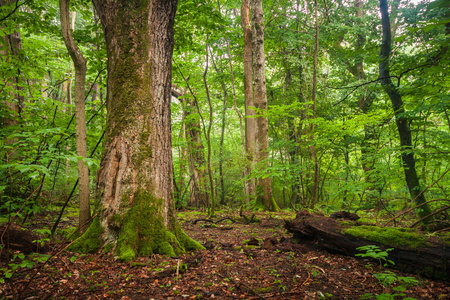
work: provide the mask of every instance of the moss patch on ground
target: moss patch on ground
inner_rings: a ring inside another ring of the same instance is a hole
[[[348,234],[353,236],[362,238],[382,244],[387,245],[398,247],[408,247],[412,249],[416,249],[420,247],[425,247],[429,246],[427,237],[417,231],[418,230],[407,228],[379,227],[363,225],[361,226],[354,226],[350,228],[344,230],[344,232]]]

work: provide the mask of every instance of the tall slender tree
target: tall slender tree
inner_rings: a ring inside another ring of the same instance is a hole
[[[423,218],[431,214],[431,210],[427,203],[422,189],[420,186],[419,178],[416,171],[414,153],[412,143],[411,131],[408,120],[406,116],[402,97],[398,88],[393,83],[391,79],[390,70],[391,40],[391,25],[389,16],[387,0],[380,0],[380,7],[382,28],[383,34],[380,55],[379,74],[381,83],[385,91],[388,95],[391,101],[395,116],[398,133],[400,138],[401,154],[406,182],[411,196],[417,205],[421,205],[420,209],[417,210],[419,218]]]
[[[261,173],[266,173],[269,166],[269,148],[268,129],[267,106],[267,97],[265,71],[264,31],[263,13],[262,0],[251,0],[252,26],[252,45],[253,61],[254,103],[257,110],[256,125],[256,160]],[[261,205],[267,209],[272,210],[276,210],[276,205],[272,198],[272,193],[271,178],[266,175],[260,175],[257,180],[257,205]]]
[[[255,164],[255,153],[256,131],[256,118],[254,117],[256,113],[254,109],[253,88],[252,57],[252,30],[250,20],[250,0],[243,0],[241,8],[241,25],[243,29],[244,37],[244,53],[243,57],[244,61],[244,85],[245,107],[245,131],[247,164],[246,165],[246,175],[249,176]],[[247,200],[252,199],[256,196],[256,181],[254,177],[248,179],[245,183],[246,196]]]
[[[70,23],[69,12],[69,8],[70,0],[59,0],[60,9],[61,27],[64,40],[69,53],[73,61],[75,69],[75,104],[76,126],[76,147],[77,155],[82,158],[87,158],[86,131],[85,106],[85,82],[87,69],[86,60],[80,50],[77,46],[72,36],[70,24],[74,24],[74,18]],[[89,178],[89,168],[82,159],[78,159],[79,194],[79,225],[81,233],[86,230],[90,216],[90,201]],[[72,13],[72,17],[76,16]],[[68,93],[72,93],[69,89]]]

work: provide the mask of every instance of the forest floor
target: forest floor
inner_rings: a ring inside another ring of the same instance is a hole
[[[246,224],[237,212],[221,212],[214,223],[198,219],[206,219],[206,214],[193,211],[185,211],[178,214],[179,219],[186,233],[204,245],[207,249],[173,258],[156,255],[139,258],[129,263],[120,262],[114,255],[100,253],[85,255],[81,255],[65,251],[53,257],[43,266],[37,264],[33,267],[18,268],[13,276],[0,285],[0,299],[101,299],[105,298],[114,299],[360,299],[366,295],[366,299],[375,299],[376,295],[386,294],[384,299],[402,299],[409,297],[420,299],[450,299],[450,286],[448,282],[428,280],[396,271],[390,271],[393,278],[414,277],[418,282],[409,286],[397,283],[385,288],[374,275],[388,271],[365,260],[315,250],[302,245],[291,243],[291,235],[284,228],[284,220],[294,218],[295,214],[287,212],[273,213],[258,213],[257,217],[262,222]],[[65,222],[65,227],[75,223],[75,220]],[[399,292],[394,290],[400,285],[405,291]],[[394,297],[387,295],[404,294]],[[0,269],[5,266],[0,263]],[[55,248],[61,245],[55,244]]]

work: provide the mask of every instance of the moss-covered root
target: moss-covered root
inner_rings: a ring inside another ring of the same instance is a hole
[[[93,253],[99,250],[103,244],[102,237],[103,233],[103,229],[100,224],[98,217],[95,217],[89,227],[84,234],[73,243],[68,249],[68,250],[79,253]]]
[[[198,242],[189,237],[184,231],[180,229],[179,232],[179,240],[186,250],[196,251],[197,250],[203,250],[206,248],[203,246]]]
[[[73,244],[71,250],[85,253],[97,251],[103,244],[103,238],[113,243],[106,244],[104,251],[111,251],[115,244],[115,252],[122,261],[131,261],[137,256],[146,256],[156,253],[163,255],[174,256],[182,254],[187,250],[193,250],[204,249],[202,245],[188,237],[181,229],[174,218],[172,226],[173,230],[169,230],[165,225],[161,213],[161,208],[164,202],[162,199],[155,199],[148,191],[139,190],[134,196],[134,204],[127,210],[123,216],[118,214],[112,216],[107,224],[112,225],[113,230],[105,233],[98,218],[95,218],[92,224],[83,236]]]
[[[276,202],[274,197],[272,197],[271,200],[271,204],[272,208],[271,206],[272,210],[271,211],[275,212],[279,212],[280,210],[279,206],[277,204],[277,202]]]
[[[144,238],[137,242],[136,240],[130,243],[130,240],[126,241],[123,239],[119,239],[116,249],[116,254],[118,254],[120,259],[124,261],[131,261],[137,256],[147,256],[153,253],[157,253],[162,255],[175,256],[183,254],[187,250],[198,250],[205,249],[202,245],[188,236],[181,230],[178,231],[178,237],[173,233],[167,230],[165,230],[163,234],[154,236],[151,242],[143,242]]]

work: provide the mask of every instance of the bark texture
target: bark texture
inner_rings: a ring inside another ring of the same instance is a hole
[[[86,61],[81,52],[75,43],[70,28],[74,27],[74,18],[70,23],[69,14],[69,8],[70,0],[60,0],[59,4],[60,6],[61,27],[63,36],[66,46],[74,64],[75,70],[75,104],[76,126],[76,147],[77,155],[87,158],[86,132],[85,105],[85,93],[84,88],[87,69],[86,65]],[[90,210],[89,171],[88,167],[82,160],[78,160],[79,194],[79,227],[82,234],[87,228],[88,222],[90,218]],[[72,93],[69,89],[68,94]],[[76,15],[70,14],[74,17]]]
[[[319,40],[319,26],[317,1],[315,1],[314,16],[315,14],[315,43],[313,61],[313,67],[312,90],[312,114],[311,118],[315,119],[317,110],[317,74],[318,62]],[[311,198],[309,205],[312,209],[318,201],[319,199],[319,170],[320,172],[316,148],[314,139],[315,139],[314,135],[315,127],[313,121],[310,126],[311,138],[311,145],[310,150],[313,161],[314,168],[313,175],[313,180],[311,188],[312,191]]]
[[[400,139],[400,143],[402,150],[401,154],[406,182],[411,196],[417,205],[419,205],[426,202],[424,194],[420,185],[415,166],[415,161],[412,143],[411,132],[408,121],[405,115],[405,111],[401,95],[397,87],[392,82],[390,75],[389,65],[391,50],[391,32],[387,0],[380,0],[381,21],[382,23],[383,35],[380,56],[379,74],[382,86],[390,98],[396,119],[396,124]],[[421,218],[425,217],[432,212],[427,204],[423,204],[417,214]]]
[[[251,0],[252,22],[252,39],[253,61],[254,103],[258,113],[258,117],[256,117],[256,160],[261,173],[267,172],[269,165],[269,155],[268,148],[269,144],[268,137],[268,119],[266,115],[267,109],[267,94],[266,89],[265,66],[264,37],[264,30],[263,15],[262,0]],[[272,200],[272,190],[270,177],[260,175],[257,181],[257,205],[260,205],[269,210],[275,210],[274,204]]]
[[[246,172],[247,177],[251,172],[255,163],[255,152],[256,130],[256,118],[254,118],[256,113],[254,109],[253,88],[252,59],[252,32],[250,20],[250,0],[243,0],[241,8],[241,23],[244,35],[244,83],[245,105],[245,123],[246,155],[247,159]],[[245,182],[246,195],[248,195],[247,199],[253,199],[256,195],[256,182],[254,178],[252,178]]]
[[[94,0],[94,5],[100,18],[105,34],[108,60],[107,105],[108,109],[105,148],[98,175],[97,194],[99,201],[100,216],[93,223],[85,234],[85,241],[80,247],[89,248],[92,243],[102,244],[106,242],[105,249],[115,248],[116,253],[122,259],[127,261],[132,259],[137,255],[148,255],[155,253],[174,255],[184,252],[185,248],[194,249],[203,247],[184,234],[176,220],[173,199],[173,176],[170,105],[171,89],[171,61],[174,42],[173,29],[177,0],[132,1],[126,0]]]

